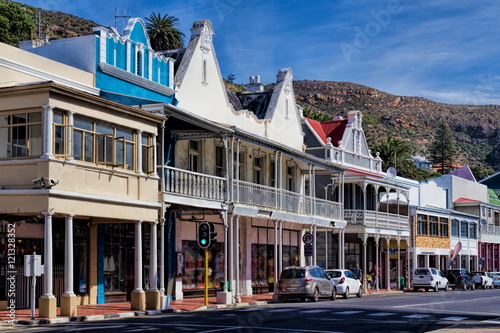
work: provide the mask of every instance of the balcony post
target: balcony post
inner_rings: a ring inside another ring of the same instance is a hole
[[[379,286],[380,280],[379,282],[380,274],[380,270],[379,259],[380,255],[379,248],[379,243],[380,237],[381,236],[377,235],[373,238],[375,239],[376,251],[375,249],[376,259],[376,273],[374,278],[374,282],[376,287],[376,290],[379,291]]]

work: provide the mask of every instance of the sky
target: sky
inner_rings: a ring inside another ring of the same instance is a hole
[[[121,33],[124,27],[124,18],[115,19],[115,15],[147,18],[154,12],[179,18],[179,28],[186,36],[185,45],[189,41],[192,22],[209,19],[212,23],[215,34],[213,41],[223,77],[235,76],[235,83],[248,83],[250,76],[259,75],[263,84],[275,83],[279,68],[292,68],[294,80],[321,80],[357,83],[396,95],[425,97],[438,102],[454,104],[500,104],[500,0],[437,0],[427,1],[405,0],[314,0],[305,1],[287,0],[172,0],[168,1],[94,0],[79,1],[67,0],[18,0],[23,3],[44,9],[64,12],[91,20],[102,26],[116,26]]]

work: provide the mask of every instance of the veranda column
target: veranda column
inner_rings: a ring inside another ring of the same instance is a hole
[[[44,140],[43,151],[41,158],[49,158],[49,159],[54,157],[52,152],[53,138],[53,106],[47,105],[43,105],[44,111],[45,109],[44,116],[44,131],[43,136]]]
[[[376,287],[376,290],[379,291],[379,286],[380,280],[379,282],[380,273],[379,258],[380,254],[379,249],[379,244],[380,236],[378,235],[376,236],[375,237],[375,242],[376,248],[375,252],[376,256],[376,274],[374,278],[374,282]]]
[[[362,267],[362,274],[361,278],[362,278],[363,289],[365,290],[367,289],[367,285],[366,276],[368,272],[367,269],[367,237],[366,233],[362,233],[364,234],[359,234],[358,237],[362,239],[363,248],[362,251],[363,260]]]
[[[403,286],[400,285],[401,270],[401,262],[400,253],[401,255],[400,248],[400,244],[401,238],[398,236],[396,240],[397,242],[397,272],[396,281],[397,285],[396,289],[399,290],[399,289],[403,289]]]
[[[276,258],[278,257],[278,220],[274,220],[274,257],[273,262],[277,263],[276,262]],[[278,265],[274,264],[274,281],[276,281],[276,284],[279,278],[278,269]],[[278,299],[278,293],[277,295],[278,290],[277,285],[275,285],[273,296],[273,299]]]
[[[406,265],[407,273],[407,278],[405,282],[406,283],[406,287],[409,288],[410,286],[410,278],[412,274],[412,268],[410,264],[410,245],[408,237],[406,240],[406,245],[407,263],[407,267]],[[414,249],[413,251],[415,251]]]
[[[137,165],[136,170],[137,168],[137,173],[142,174],[143,174],[142,165],[142,133],[143,131],[139,129],[136,130],[137,140],[137,145],[136,149],[137,159]],[[154,164],[155,166],[157,165],[155,164]],[[146,172],[148,171],[147,169]]]
[[[236,216],[235,227],[235,241],[234,243],[235,249],[235,300],[236,304],[241,302],[240,289],[240,269],[239,271],[240,262],[239,258],[240,258],[239,234],[239,215]],[[276,266],[276,262],[275,260],[275,264]]]
[[[135,258],[134,262],[135,262],[134,268],[135,272],[134,281],[135,288],[132,292],[131,297],[131,309],[134,310],[144,311],[146,308],[146,304],[145,293],[142,287],[142,276],[143,272],[142,255],[142,221],[135,222]]]
[[[160,297],[160,292],[158,289],[158,278],[157,255],[157,227],[158,221],[155,221],[150,224],[150,265],[149,278],[150,284],[149,289],[146,293],[146,309],[151,310],[158,310],[161,308]]]
[[[73,214],[71,214],[66,216],[65,223],[65,254],[64,277],[64,293],[61,298],[61,315],[68,316],[77,316],[77,298],[75,294],[74,295],[73,282],[74,256],[73,251]]]
[[[42,318],[57,318],[57,310],[56,299],[53,293],[53,256],[52,223],[52,218],[53,212],[44,212],[42,213],[45,217],[44,234],[44,277],[43,294],[39,300],[39,316]]]
[[[389,237],[385,238],[387,250],[386,253],[386,286],[387,290],[389,290],[391,289],[390,282],[390,243],[390,237],[388,236]]]

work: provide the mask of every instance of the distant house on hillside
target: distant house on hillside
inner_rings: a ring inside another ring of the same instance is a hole
[[[432,166],[432,163],[423,156],[418,155],[414,155],[411,157],[414,161],[417,169],[424,169],[431,170]]]

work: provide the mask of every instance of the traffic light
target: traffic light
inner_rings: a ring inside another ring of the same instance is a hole
[[[217,242],[216,238],[217,234],[214,230],[215,230],[213,223],[209,223],[210,229],[210,238],[209,247],[212,247]]]
[[[198,224],[198,243],[201,248],[210,248],[217,242],[215,238],[217,234],[214,230],[214,225],[210,222],[204,221]]]
[[[209,222],[204,221],[204,222],[199,223],[198,228],[198,243],[201,248],[208,248],[210,245],[210,226]]]

